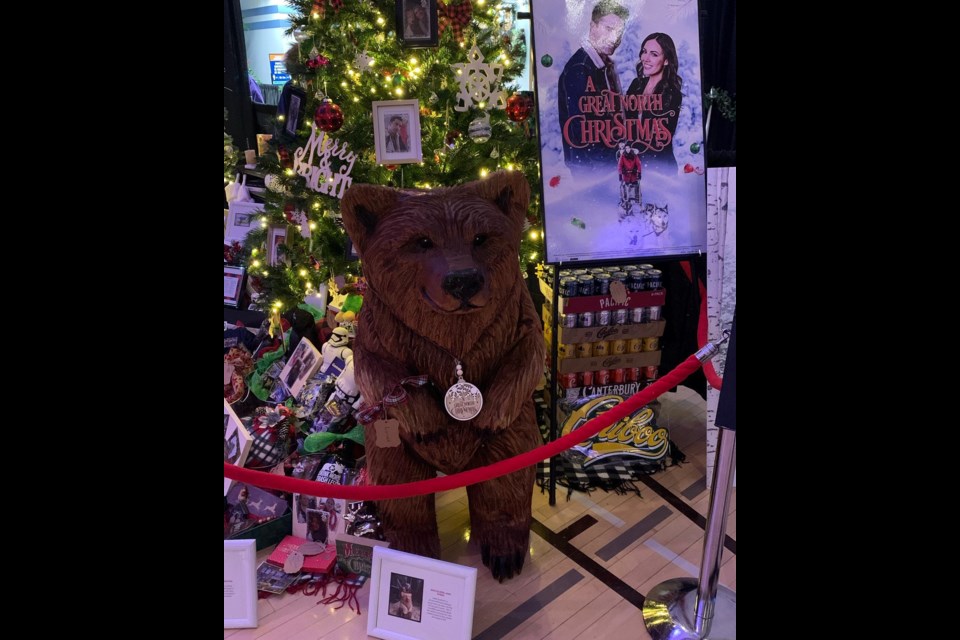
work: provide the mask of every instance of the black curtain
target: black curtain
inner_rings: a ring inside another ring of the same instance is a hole
[[[224,107],[229,112],[225,130],[233,137],[234,145],[242,154],[244,149],[256,149],[254,130],[252,102],[250,98],[248,74],[241,12],[239,0],[224,0],[224,78],[223,82],[224,92]]]
[[[709,107],[706,97],[711,88],[724,89],[732,99],[736,99],[736,0],[700,0],[700,16],[704,104],[704,118]],[[708,166],[714,167],[727,166],[736,166],[736,122],[725,119],[715,105],[711,119],[709,138],[707,142]]]

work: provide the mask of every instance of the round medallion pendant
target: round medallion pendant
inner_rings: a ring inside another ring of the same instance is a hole
[[[478,415],[483,405],[483,398],[479,389],[473,384],[460,380],[448,389],[445,396],[445,408],[450,416],[461,421],[469,420]]]

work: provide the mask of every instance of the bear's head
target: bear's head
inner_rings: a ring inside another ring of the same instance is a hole
[[[382,186],[355,184],[347,191],[341,205],[344,225],[362,260],[367,281],[377,296],[394,309],[406,309],[413,315],[428,319],[433,314],[469,314],[494,307],[513,292],[521,278],[518,255],[521,236],[531,190],[522,173],[498,172],[483,180],[454,187],[430,190],[404,191]]]

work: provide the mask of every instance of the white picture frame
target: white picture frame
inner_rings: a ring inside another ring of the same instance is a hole
[[[308,339],[303,338],[291,354],[280,375],[280,380],[287,388],[293,397],[297,397],[305,384],[318,370],[322,364],[323,360],[321,353]]]
[[[224,461],[242,467],[245,462],[250,450],[253,438],[243,424],[228,402],[224,398]],[[224,477],[224,496],[228,495],[233,480]]]
[[[436,638],[447,640],[471,640],[476,589],[477,569],[377,546],[373,550],[373,555],[367,629],[367,635],[385,640],[432,640]]]
[[[243,244],[249,231],[261,229],[262,225],[261,218],[264,211],[264,204],[255,202],[239,201],[234,201],[229,203],[226,216],[224,242],[229,244],[235,241]]]
[[[258,626],[258,596],[257,589],[256,540],[252,539],[224,540],[224,629],[241,628],[254,628]]]
[[[421,131],[419,113],[419,100],[372,101],[376,163],[386,165],[405,164],[422,162]],[[399,136],[399,148],[393,145],[394,136]],[[396,119],[396,125],[392,124]]]

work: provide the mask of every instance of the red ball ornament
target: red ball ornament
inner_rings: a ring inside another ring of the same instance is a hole
[[[533,108],[533,100],[528,96],[518,93],[508,97],[506,108],[506,112],[511,121],[518,122],[522,122],[528,118]]]
[[[314,118],[317,127],[323,131],[328,132],[333,132],[338,130],[342,127],[344,119],[342,109],[328,98],[323,100],[316,110]]]

